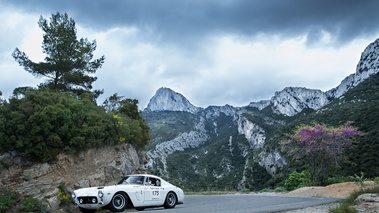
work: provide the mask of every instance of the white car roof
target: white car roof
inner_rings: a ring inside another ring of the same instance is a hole
[[[125,175],[128,176],[140,176],[151,177],[159,179],[161,179],[163,185],[164,184],[171,184],[160,177],[154,175],[146,174],[132,174],[130,175]]]

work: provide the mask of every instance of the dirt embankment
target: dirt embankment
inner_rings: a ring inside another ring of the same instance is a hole
[[[339,198],[344,199],[348,197],[349,197],[349,195],[355,191],[359,191],[360,189],[360,185],[356,183],[352,182],[344,182],[346,183],[341,183],[329,185],[330,186],[320,187],[303,187],[293,191],[286,193],[286,196],[308,196],[315,197],[334,198]],[[372,181],[366,181],[363,185],[367,188],[374,187],[375,183]]]

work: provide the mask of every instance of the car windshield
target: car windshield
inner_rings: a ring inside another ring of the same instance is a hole
[[[123,178],[118,184],[134,184],[143,185],[144,181],[144,176],[127,176]]]

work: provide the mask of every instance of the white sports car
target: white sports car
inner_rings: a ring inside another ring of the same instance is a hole
[[[184,195],[183,190],[175,186],[156,176],[143,174],[138,175],[130,175],[125,177],[117,184],[112,186],[84,188],[73,191],[72,196],[75,204],[78,205],[81,212],[95,212],[97,209],[104,208],[108,209],[113,212],[121,212],[130,207],[139,210],[143,210],[148,207],[155,207],[162,206],[166,208],[174,208],[178,204],[182,204],[184,201]]]

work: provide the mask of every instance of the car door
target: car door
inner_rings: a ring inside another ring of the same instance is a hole
[[[161,183],[159,179],[150,177],[147,177],[146,180],[144,187],[145,203],[148,205],[161,205],[163,200],[162,199],[163,193],[163,189],[160,184]]]

